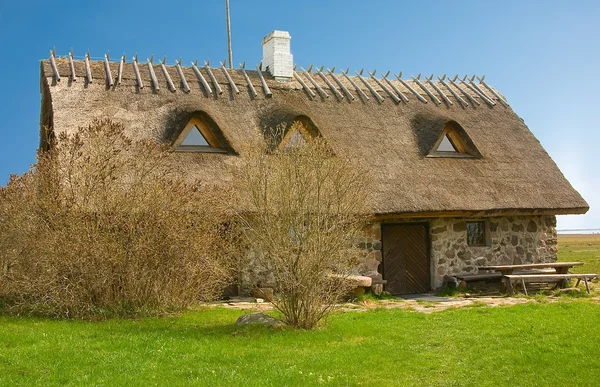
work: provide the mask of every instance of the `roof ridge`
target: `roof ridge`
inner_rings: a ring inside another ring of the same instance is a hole
[[[209,61],[205,61],[202,67],[198,67],[198,60],[191,62],[191,66],[183,66],[181,58],[172,65],[166,64],[166,57],[156,65],[153,56],[145,62],[139,61],[137,55],[128,63],[125,54],[117,61],[110,61],[110,53],[105,54],[103,59],[93,59],[89,52],[81,59],[76,59],[72,51],[67,56],[57,58],[54,51],[50,51],[51,74],[56,82],[60,82],[61,74],[70,78],[71,82],[76,82],[78,73],[83,73],[87,84],[93,82],[93,72],[102,72],[107,86],[115,88],[121,84],[122,79],[135,79],[137,88],[144,89],[144,80],[148,81],[156,92],[161,88],[154,67],[160,67],[165,84],[172,93],[178,90],[175,84],[181,85],[180,90],[187,93],[190,89],[186,76],[198,79],[206,94],[222,93],[221,85],[228,85],[234,94],[240,94],[237,85],[246,85],[255,98],[256,90],[261,88],[266,97],[272,96],[270,87],[278,89],[303,89],[308,98],[315,99],[318,95],[324,98],[329,98],[328,90],[339,100],[347,99],[352,102],[355,98],[353,92],[357,93],[362,100],[369,100],[369,94],[381,103],[388,97],[396,104],[408,103],[412,97],[423,103],[433,102],[438,105],[453,105],[453,100],[458,102],[459,106],[466,107],[470,104],[478,106],[483,102],[492,107],[499,103],[508,107],[508,102],[500,93],[485,82],[485,76],[459,77],[447,78],[445,74],[435,80],[433,74],[429,77],[423,77],[419,74],[411,79],[402,79],[402,72],[394,75],[396,80],[388,79],[390,71],[377,78],[376,71],[368,72],[369,76],[362,76],[364,69],[354,75],[349,75],[349,69],[339,74],[335,73],[335,67],[324,72],[324,65],[313,73],[313,65],[297,73],[295,65],[292,79],[287,83],[278,82],[267,72],[257,66],[255,70],[245,70],[245,61],[238,69],[227,67],[225,62],[219,62],[220,67],[211,67]],[[133,68],[133,77],[126,67],[130,63]],[[111,66],[116,68],[116,77],[112,76]],[[252,78],[258,78],[257,87],[252,83]],[[180,82],[172,82],[175,75]],[[211,80],[209,84],[202,72]],[[45,61],[41,60],[43,71]],[[103,69],[97,69],[101,64]],[[84,69],[80,69],[83,62]],[[364,87],[359,86],[360,82]]]

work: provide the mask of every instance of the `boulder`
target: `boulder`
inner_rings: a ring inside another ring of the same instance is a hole
[[[263,313],[253,313],[251,314],[246,314],[239,317],[235,324],[236,326],[253,325],[274,326],[281,323],[276,319]]]

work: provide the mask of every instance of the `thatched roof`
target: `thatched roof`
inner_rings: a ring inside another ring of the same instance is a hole
[[[112,87],[107,86],[104,62],[91,61],[92,83],[87,82],[84,61],[74,61],[77,81],[73,83],[68,59],[58,58],[55,63],[61,80],[57,80],[50,61],[42,61],[42,124],[51,123],[55,131],[68,131],[88,123],[95,117],[108,117],[125,124],[132,135],[152,137],[172,142],[191,116],[200,112],[220,133],[233,152],[226,154],[187,153],[179,155],[195,176],[226,184],[229,178],[225,165],[243,162],[242,144],[262,138],[264,128],[291,121],[298,116],[308,117],[335,151],[358,160],[369,172],[373,181],[373,211],[377,214],[427,216],[469,214],[480,216],[500,214],[567,214],[586,213],[588,205],[569,183],[518,115],[488,89],[481,88],[496,104],[487,104],[472,88],[449,86],[467,102],[466,107],[440,82],[435,83],[453,104],[448,104],[432,86],[425,84],[442,103],[437,105],[416,82],[408,81],[429,103],[420,102],[401,82],[391,81],[410,101],[397,103],[373,80],[367,81],[384,99],[381,103],[357,77],[352,78],[370,98],[366,101],[345,78],[337,76],[355,97],[353,101],[346,97],[340,100],[318,74],[312,74],[314,80],[330,95],[326,98],[316,90],[305,76],[300,74],[316,96],[311,96],[296,79],[286,83],[277,82],[264,72],[272,96],[265,95],[257,71],[246,71],[258,95],[253,94],[240,70],[228,70],[240,93],[235,93],[221,69],[211,69],[224,93],[206,94],[192,67],[182,67],[190,92],[183,91],[177,69],[167,65],[167,70],[177,90],[170,91],[160,65],[154,64],[160,90],[153,87],[147,63],[138,64],[144,88],[138,87],[132,63],[124,64],[121,83]],[[449,121],[459,124],[468,146],[473,146],[480,157],[464,158],[426,157]],[[118,63],[109,63],[113,79],[117,79]],[[206,69],[199,68],[208,82],[214,90]],[[473,104],[466,93],[481,104]],[[337,85],[330,75],[326,75],[333,85]]]

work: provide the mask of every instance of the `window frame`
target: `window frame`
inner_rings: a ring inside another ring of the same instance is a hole
[[[216,153],[230,153],[223,148],[211,130],[203,120],[197,117],[192,117],[181,132],[173,145],[175,152]],[[181,145],[194,128],[196,126],[208,144],[208,146],[202,145]]]
[[[460,125],[452,121],[448,121],[444,127],[441,134],[431,149],[432,149],[426,157],[431,158],[478,158],[466,145],[460,137],[458,130],[455,125],[459,126]],[[456,151],[455,152],[449,151],[439,151],[438,148],[446,136]]]
[[[488,222],[484,220],[467,220],[466,223],[466,242],[469,247],[489,247],[490,245],[489,237]],[[469,224],[481,224],[482,226],[483,233],[482,237],[483,241],[482,243],[472,244],[470,243],[469,232]]]

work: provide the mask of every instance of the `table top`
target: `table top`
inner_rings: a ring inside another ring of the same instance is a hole
[[[547,263],[529,264],[507,265],[501,265],[481,266],[477,268],[480,270],[496,270],[500,271],[504,270],[523,269],[549,268],[568,267],[580,266],[584,265],[584,262],[555,262],[553,263]]]

